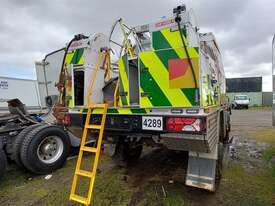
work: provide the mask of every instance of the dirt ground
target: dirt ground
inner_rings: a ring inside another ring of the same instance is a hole
[[[93,205],[99,206],[116,205],[143,206],[141,205],[156,206],[162,205],[177,206],[215,206],[220,205],[229,206],[233,205],[238,206],[253,205],[254,206],[275,205],[275,130],[271,126],[271,109],[259,110],[234,110],[232,116],[232,131],[233,141],[230,147],[230,159],[228,167],[224,168],[222,177],[218,191],[216,193],[212,193],[187,187],[184,185],[184,181],[187,164],[187,154],[183,152],[175,152],[158,149],[152,149],[146,148],[142,157],[138,163],[128,168],[122,168],[115,166],[112,162],[106,155],[102,154],[94,191]],[[76,205],[68,200],[72,178],[76,160],[72,159],[67,161],[66,165],[61,169],[57,171],[47,180],[46,176],[35,176],[24,171],[12,165],[9,171],[0,182],[0,205],[6,206],[13,205],[17,206],[30,205]],[[84,192],[88,184],[87,180],[83,180],[79,188],[81,194]],[[85,166],[90,166],[90,160],[87,156],[85,160]]]

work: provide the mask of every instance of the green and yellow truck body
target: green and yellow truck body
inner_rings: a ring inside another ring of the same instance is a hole
[[[186,185],[202,188],[215,191],[215,179],[217,175],[216,166],[219,158],[218,154],[219,146],[228,140],[228,134],[230,127],[230,119],[226,101],[224,72],[220,52],[213,34],[209,33],[203,34],[198,32],[197,26],[190,23],[190,13],[185,11],[179,14],[181,21],[177,22],[176,16],[159,20],[155,23],[138,26],[133,28],[136,45],[133,55],[124,50],[118,60],[118,72],[114,74],[118,84],[118,106],[109,105],[105,128],[105,139],[107,144],[117,145],[122,141],[134,145],[147,144],[153,146],[161,146],[174,150],[189,151],[189,158]],[[71,126],[67,128],[81,128],[84,124],[87,110],[84,99],[80,104],[75,104],[77,83],[73,78],[68,80],[66,103],[71,119]],[[85,81],[89,81],[90,72],[85,68],[93,68],[97,58],[90,60],[85,52],[90,52],[88,48],[93,46],[89,44],[82,48],[73,49],[66,55],[66,65],[72,65],[72,74],[75,68],[79,68],[84,71]],[[98,82],[97,89],[98,95],[90,100],[97,102],[105,102],[104,89]],[[95,123],[100,121],[100,110],[94,109],[92,120]],[[84,98],[87,87],[86,85],[81,94]],[[98,81],[104,82],[104,76],[101,75]]]

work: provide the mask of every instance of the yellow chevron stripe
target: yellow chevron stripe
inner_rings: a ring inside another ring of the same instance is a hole
[[[167,41],[171,46],[171,47],[175,49],[176,52],[180,58],[185,58],[187,57],[185,52],[184,49],[179,49],[177,48],[182,48],[182,42],[180,38],[179,32],[177,31],[172,32],[171,33],[170,28],[166,28],[161,30],[162,35],[164,36]],[[199,56],[196,50],[192,47],[190,48],[188,48],[188,53],[189,51],[190,58],[197,57]],[[184,37],[184,41],[186,42],[186,40]]]
[[[65,60],[65,62],[66,64],[70,64],[74,54],[74,52],[70,52],[72,53],[67,53]]]
[[[141,95],[140,96],[140,105],[142,105],[144,107],[153,107],[153,106],[148,97],[144,96],[145,97],[141,97]],[[143,93],[144,92],[142,88],[140,86],[139,88],[140,92],[141,93],[139,94]]]
[[[152,76],[165,95],[171,103],[173,106],[177,106],[179,107],[184,105],[187,106],[192,106],[191,104],[186,97],[182,92],[180,89],[169,89],[169,77],[168,79],[169,74],[166,68],[155,53],[156,52],[145,52],[140,54],[140,57],[145,66],[149,68],[149,71]]]
[[[84,64],[84,53],[83,53],[78,63],[79,64]]]
[[[96,108],[94,109],[93,109],[92,113],[95,114],[102,114],[103,110],[104,109]]]
[[[118,110],[119,114],[132,114],[131,110],[129,109],[131,108],[119,108]]]
[[[126,70],[126,68],[123,62],[122,58],[120,58],[118,62],[120,77],[121,75],[122,84],[125,92],[128,92],[128,95],[126,95],[126,98],[129,105],[129,91],[128,78],[126,72],[125,68]]]

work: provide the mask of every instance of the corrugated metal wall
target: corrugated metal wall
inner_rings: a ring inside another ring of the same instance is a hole
[[[272,106],[272,92],[264,92],[262,93],[263,97],[262,96],[263,101],[262,105],[265,106]]]

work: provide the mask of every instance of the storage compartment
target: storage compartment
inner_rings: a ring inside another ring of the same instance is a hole
[[[74,70],[73,74],[74,76],[73,75],[74,95],[74,106],[83,106],[84,104],[84,71],[82,70]]]
[[[129,91],[130,105],[139,105],[139,80],[138,63],[137,59],[130,59],[132,60],[128,60],[129,76]]]
[[[103,90],[103,94],[104,102],[108,103],[109,106],[113,106],[114,104],[114,95],[116,87],[117,81],[118,81],[118,77],[114,77],[116,78],[111,78],[109,81],[105,83],[105,85],[102,90]]]

